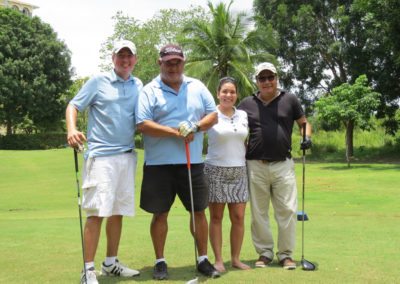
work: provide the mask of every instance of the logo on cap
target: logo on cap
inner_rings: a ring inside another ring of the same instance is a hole
[[[176,45],[169,44],[161,48],[160,53],[160,59],[164,61],[169,61],[167,60],[175,59],[184,60],[184,55],[182,50],[180,46]]]

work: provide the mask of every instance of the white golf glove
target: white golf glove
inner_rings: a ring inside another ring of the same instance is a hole
[[[181,135],[185,137],[189,135],[190,133],[194,133],[198,131],[199,127],[198,123],[194,123],[189,121],[183,121],[179,123],[179,131]]]
[[[85,146],[84,145],[79,143],[75,148],[75,149],[77,153],[81,153],[85,151]]]

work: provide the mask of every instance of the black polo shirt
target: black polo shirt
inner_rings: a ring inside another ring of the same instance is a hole
[[[303,116],[304,112],[298,99],[295,95],[282,91],[280,95],[268,104],[263,103],[255,94],[246,98],[240,102],[238,109],[245,110],[248,116],[249,135],[247,147],[246,159],[253,160],[282,161],[291,156],[291,140],[293,125],[295,121]]]

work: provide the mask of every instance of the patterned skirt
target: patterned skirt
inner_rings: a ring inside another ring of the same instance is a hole
[[[224,167],[214,166],[209,164],[205,164],[204,171],[209,188],[209,202],[216,203],[240,203],[247,202],[249,198],[247,170],[246,166],[240,167]]]

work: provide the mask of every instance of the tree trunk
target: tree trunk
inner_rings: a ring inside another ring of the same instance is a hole
[[[221,68],[219,71],[219,77],[220,79],[228,76],[227,72],[227,68]]]
[[[346,125],[346,158],[348,165],[349,168],[350,166],[350,159],[353,155],[353,137],[354,125],[354,121],[350,120],[352,121],[348,121]]]
[[[12,123],[10,119],[8,119],[6,123],[6,135],[11,135],[12,133]]]

